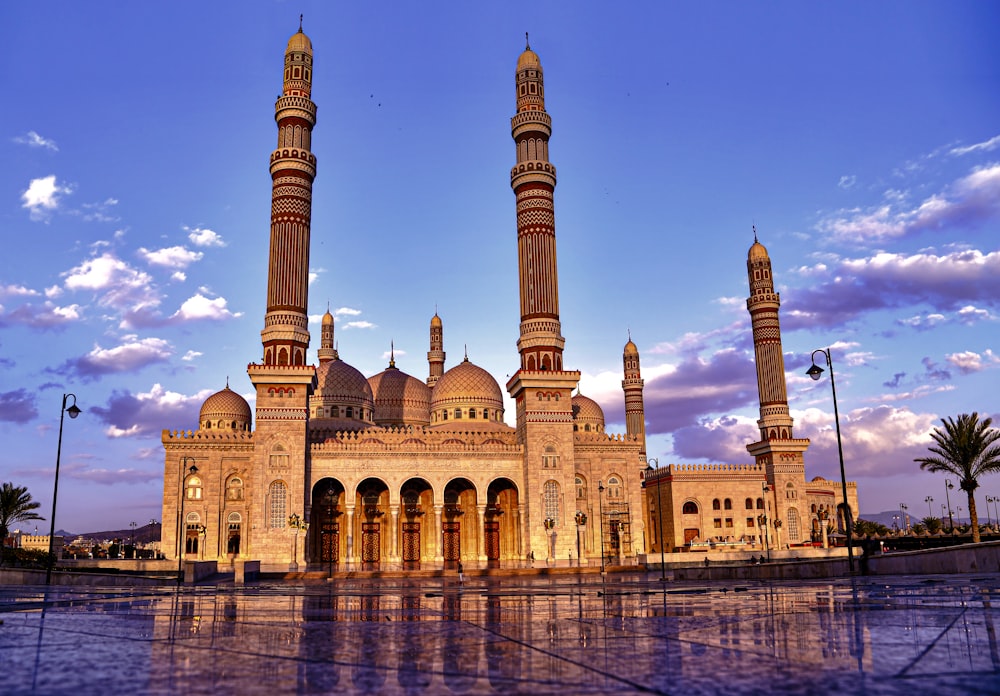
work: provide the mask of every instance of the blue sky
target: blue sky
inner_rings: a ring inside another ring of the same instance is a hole
[[[745,263],[754,224],[769,250],[780,292],[789,397],[799,436],[812,438],[806,475],[838,478],[830,383],[804,377],[811,350],[832,345],[848,478],[858,481],[862,515],[906,505],[921,517],[944,502],[943,480],[917,469],[938,418],[974,410],[996,416],[1000,357],[1000,72],[995,39],[1000,7],[984,2],[592,3],[304,3],[3,3],[0,51],[0,219],[4,240],[0,284],[0,479],[27,486],[48,517],[61,395],[74,392],[86,414],[65,426],[58,526],[79,532],[159,519],[163,464],[160,429],[194,428],[202,399],[226,384],[251,397],[245,366],[261,355],[270,198],[267,159],[276,141],[272,104],[281,88],[282,51],[302,12],[314,46],[317,125],[310,298],[315,354],[321,312],[335,309],[340,356],[369,376],[385,368],[392,340],[399,368],[424,379],[429,321],[436,307],[443,319],[449,367],[468,354],[503,384],[517,365],[518,300],[514,203],[507,176],[515,156],[508,123],[514,111],[514,67],[528,31],[545,70],[548,111],[554,120],[550,154],[559,171],[556,214],[565,365],[583,371],[582,391],[604,405],[610,430],[624,431],[621,352],[629,330],[641,352],[652,455],[662,462],[748,462],[757,410]],[[986,494],[1000,494],[1000,476],[985,480],[978,506]]]

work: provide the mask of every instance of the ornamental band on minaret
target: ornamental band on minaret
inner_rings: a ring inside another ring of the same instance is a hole
[[[305,365],[309,339],[307,310],[312,188],[316,172],[316,159],[310,150],[312,130],[315,124],[317,108],[311,97],[313,58],[311,42],[299,25],[299,31],[289,40],[285,54],[283,92],[276,102],[275,117],[278,128],[278,143],[270,158],[270,171],[272,179],[272,200],[267,299],[265,327],[261,333],[265,365]]]

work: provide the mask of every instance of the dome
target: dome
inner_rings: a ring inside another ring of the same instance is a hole
[[[328,309],[322,317],[321,325],[325,326],[334,324],[334,318]]]
[[[300,27],[299,31],[292,35],[288,42],[286,52],[305,52],[312,53],[312,47],[311,42],[307,35],[305,35]]]
[[[318,405],[333,405],[363,407],[367,410],[373,408],[374,400],[371,386],[360,371],[340,359],[335,359],[320,365],[317,369],[317,387],[311,400]]]
[[[534,68],[541,69],[539,56],[528,47],[519,57],[517,66],[517,70],[520,71],[529,68]]]
[[[748,251],[748,260],[764,259],[768,259],[768,253],[765,247],[757,241],[755,241]]]
[[[629,339],[624,348],[624,353],[632,355],[638,355],[639,351],[638,351],[637,347],[631,339]]]
[[[231,390],[228,385],[224,389],[213,394],[206,399],[201,408],[199,416],[199,427],[205,429],[221,429],[245,431],[250,430],[252,414],[249,404],[242,396]]]
[[[433,327],[438,327],[438,328],[442,327],[442,321],[436,312],[431,319],[430,324]]]
[[[418,425],[423,426],[429,424],[431,389],[423,382],[401,371],[397,368],[391,366],[385,370],[367,379],[374,397],[375,422],[379,425],[391,426],[410,425]]]
[[[572,408],[574,416],[574,430],[581,431],[590,431],[603,432],[605,427],[605,419],[603,411],[599,404],[595,401],[581,394],[578,394],[572,397]]]
[[[447,425],[447,429],[477,430],[503,428],[508,428],[503,422],[504,407],[501,389],[495,379],[484,369],[471,362],[466,358],[463,362],[445,372],[438,380],[433,389],[431,399],[431,420],[434,427]]]

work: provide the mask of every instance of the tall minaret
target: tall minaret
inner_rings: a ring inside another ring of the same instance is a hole
[[[334,360],[339,359],[338,352],[335,346],[335,321],[333,316],[328,309],[322,318],[321,327],[321,344],[318,353],[318,359],[321,364]]]
[[[442,321],[436,311],[430,322],[430,349],[427,354],[429,366],[429,374],[426,384],[432,388],[443,374],[446,355],[443,346],[443,326]]]
[[[624,378],[622,382],[622,386],[624,393],[626,424],[627,434],[638,437],[641,443],[640,457],[645,459],[646,453],[643,391],[644,381],[641,377],[639,351],[630,336],[628,341],[624,348],[623,355]]]
[[[250,509],[250,519],[245,529],[247,547],[296,562],[288,545],[284,517],[273,514],[274,509],[283,509],[285,514],[297,513],[309,519],[311,495],[308,485],[310,461],[308,456],[309,398],[316,385],[316,369],[305,362],[309,341],[307,306],[312,183],[316,172],[315,158],[309,149],[317,108],[310,98],[313,62],[311,42],[300,27],[288,42],[284,60],[284,89],[277,101],[275,118],[278,126],[278,147],[271,155],[272,203],[266,316],[262,335],[264,363],[248,365],[248,374],[257,391],[253,459],[253,480],[261,482],[262,495]],[[323,324],[324,341],[319,353],[322,360],[332,359],[333,317],[328,312]]]
[[[511,171],[511,185],[516,197],[521,322],[519,339],[520,367],[506,385],[516,405],[517,436],[524,449],[524,499],[529,502],[521,516],[529,545],[522,550],[540,559],[564,558],[575,551],[574,497],[575,473],[572,394],[580,379],[580,372],[563,370],[563,338],[560,331],[553,194],[556,182],[555,167],[548,161],[548,142],[551,132],[551,119],[544,109],[543,73],[539,58],[528,45],[518,60],[515,76],[517,113],[511,120],[518,162]],[[546,518],[552,514],[552,522],[546,527]]]
[[[746,305],[751,316],[761,417],[758,421],[760,440],[747,446],[757,463],[765,468],[769,485],[780,487],[789,481],[802,481],[804,476],[804,453],[809,443],[809,439],[795,439],[793,435],[793,421],[789,414],[779,320],[780,295],[775,291],[771,263],[766,249],[758,240],[754,230],[754,244],[749,248],[747,264],[750,295]]]
[[[310,99],[313,63],[312,43],[302,31],[300,22],[300,30],[289,39],[285,53],[283,92],[276,102],[275,117],[278,127],[277,149],[271,154],[272,197],[267,299],[267,307],[262,335],[265,365],[304,365],[309,341],[307,311],[312,187],[316,172],[316,159],[310,150],[312,130],[316,121],[316,104]]]

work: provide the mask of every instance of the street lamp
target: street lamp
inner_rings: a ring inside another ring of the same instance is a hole
[[[954,523],[950,503],[950,498],[949,491],[954,488],[954,487],[950,480],[946,478],[945,485],[946,497],[950,527],[950,532],[954,531]]]
[[[854,563],[852,545],[852,531],[853,521],[847,495],[846,476],[845,474],[841,434],[832,360],[829,348],[814,350],[811,355],[812,365],[806,372],[814,381],[818,381],[824,370],[815,364],[815,353],[823,353],[831,374],[831,385],[834,409],[841,477],[847,547],[850,573],[854,573]]]
[[[767,525],[768,521],[766,514],[761,514],[757,516],[758,528],[762,530],[764,544],[768,561],[770,561],[771,557],[768,541]]]
[[[185,468],[187,461],[195,462],[195,458],[185,456],[180,458],[180,501],[178,519],[177,543],[178,549],[178,585],[182,585],[184,580],[184,574],[183,565],[185,552],[186,536],[186,526],[184,516],[185,490],[186,479],[188,475],[192,476],[198,474],[198,468],[194,463],[186,469]]]
[[[657,494],[657,509],[658,525],[657,538],[660,549],[661,561],[661,582],[666,582],[665,571],[665,555],[663,533],[663,519],[660,481],[657,476],[656,488]],[[644,486],[646,486],[646,481],[654,471],[654,469],[650,462],[655,462],[657,473],[659,466],[658,458],[647,458],[647,466],[645,470]]]
[[[605,489],[603,482],[599,480],[598,493],[599,491],[599,532],[601,551],[601,574],[604,578],[605,570],[605,553],[603,531],[603,493]]]
[[[932,503],[934,499],[930,496],[926,496],[925,501],[928,505],[929,513],[928,517],[933,517],[933,515],[931,507],[931,503]]]
[[[77,398],[75,394],[68,393],[63,395],[60,417],[60,424],[57,448],[57,456],[54,481],[54,487],[48,549],[48,561],[46,565],[46,585],[51,584],[51,573],[56,561],[54,554],[54,536],[56,520],[56,509],[61,452],[61,446],[63,430],[64,416],[67,412],[72,420],[77,418],[82,411],[76,404]],[[67,409],[67,403],[71,396],[72,403]]]
[[[906,522],[906,511],[908,510],[908,506],[901,502],[899,506],[900,510],[900,520],[901,530],[908,531],[909,526]]]
[[[134,521],[130,522],[131,532],[131,545],[132,547],[133,559],[137,558],[136,557],[135,550],[135,530],[138,524]]]

